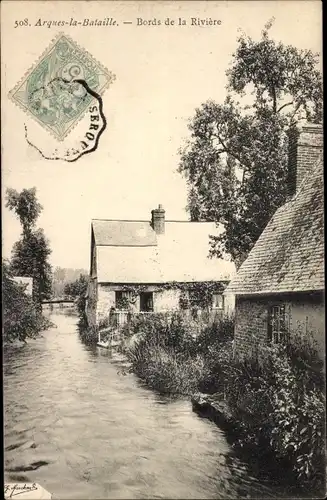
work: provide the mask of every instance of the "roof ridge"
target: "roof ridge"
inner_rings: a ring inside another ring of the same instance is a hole
[[[146,222],[151,223],[151,221],[150,220],[132,219],[112,219],[96,218],[92,218],[91,221],[118,222]],[[165,220],[165,223],[182,223],[203,224],[215,224],[218,222],[214,221],[200,221],[180,220]]]
[[[93,218],[92,217],[91,222],[93,221],[116,222],[151,222],[150,220],[132,219],[111,219],[97,218]]]

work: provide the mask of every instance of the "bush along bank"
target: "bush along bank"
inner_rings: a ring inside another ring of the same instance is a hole
[[[155,314],[148,318],[137,317],[123,328],[122,347],[131,364],[131,369],[151,388],[171,396],[188,395],[198,401],[197,393],[207,393],[209,397],[196,406],[209,409],[212,416],[224,416],[229,429],[233,431],[233,447],[256,456],[256,461],[265,465],[265,469],[280,482],[284,480],[296,487],[307,488],[311,495],[323,491],[325,483],[325,401],[324,368],[313,342],[309,337],[296,336],[286,345],[267,345],[244,360],[238,360],[233,357],[233,319],[224,317],[210,324],[194,322],[177,313],[169,316]]]
[[[53,323],[46,317],[42,313],[41,305],[32,299],[26,292],[26,286],[15,282],[13,274],[8,263],[3,262],[2,270],[3,270],[2,282],[3,302],[3,333],[2,337],[4,345],[13,343],[17,341],[26,343],[27,339],[35,339],[45,330],[53,326]]]
[[[218,326],[214,323],[210,326],[189,320],[183,315],[177,313],[172,315],[154,314],[148,317],[138,316],[122,328],[123,344],[123,350],[131,363],[132,369],[137,375],[145,381],[148,386],[162,393],[170,394],[171,396],[184,395],[191,395],[198,391],[199,381],[206,379],[209,375],[204,353],[207,349],[208,338],[211,330],[215,332]],[[226,325],[224,332],[232,328],[226,324],[229,320],[223,320]]]

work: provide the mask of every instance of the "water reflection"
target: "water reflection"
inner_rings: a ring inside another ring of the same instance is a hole
[[[77,332],[77,318],[66,310],[51,314],[50,318],[56,325],[40,337],[23,346],[12,346],[4,352],[5,443],[5,479],[13,481],[36,481],[53,493],[54,498],[76,499],[93,498],[211,498],[272,497],[276,493],[249,476],[245,465],[236,458],[222,431],[212,423],[192,413],[190,402],[165,398],[143,387],[139,380],[126,370],[126,363],[121,355],[83,344]]]

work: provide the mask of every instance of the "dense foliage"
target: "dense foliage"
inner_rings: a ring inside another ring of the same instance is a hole
[[[84,274],[80,274],[79,278],[72,282],[66,284],[63,289],[64,295],[76,300],[76,304],[80,319],[84,320],[85,318],[86,295],[88,283],[88,276]]]
[[[35,227],[37,219],[43,209],[37,200],[35,187],[30,189],[24,189],[19,193],[13,189],[7,189],[6,196],[6,206],[15,213],[22,226],[22,234],[19,240],[14,244],[12,252],[11,267],[13,273],[17,276],[33,277],[33,300],[40,305],[42,301],[50,298],[52,291],[52,281],[51,266],[48,259],[51,253],[51,249],[42,229],[38,229]]]
[[[231,341],[233,320],[229,319],[225,320],[218,319],[212,321],[210,325],[204,322],[193,320],[178,312],[169,314],[154,314],[149,317],[137,316],[123,328],[123,335],[127,340],[125,351],[132,364],[133,370],[151,387],[163,393],[178,394],[191,394],[196,391],[201,380],[209,376],[206,357],[210,347],[212,356],[218,350],[221,343],[227,340]]]
[[[52,282],[53,296],[56,298],[62,298],[64,295],[64,289],[67,284],[73,282],[78,279],[81,274],[87,276],[87,271],[83,269],[65,268],[60,267],[56,266],[53,271],[53,284]]]
[[[259,358],[254,356],[243,361],[228,362],[221,381],[226,399],[235,419],[239,424],[241,431],[238,445],[254,448],[264,462],[268,455],[272,455],[278,464],[277,470],[281,471],[282,466],[287,467],[293,474],[294,481],[299,485],[304,485],[316,490],[324,485],[325,465],[325,405],[323,364],[313,346],[308,350],[301,337],[294,337],[289,345],[271,345],[262,350]]]
[[[180,152],[181,156],[179,170],[186,177],[188,188],[188,207],[192,220],[211,220],[224,224],[225,232],[211,240],[211,253],[220,257],[228,252],[237,266],[241,264],[276,210],[285,200],[289,192],[287,161],[288,129],[294,124],[304,119],[318,123],[322,118],[322,79],[318,67],[319,58],[309,50],[302,50],[276,42],[269,38],[270,21],[263,30],[261,40],[255,41],[243,33],[238,40],[238,45],[227,74],[228,80],[228,93],[224,104],[208,100],[199,107],[189,125],[190,137]]]
[[[4,262],[2,267],[3,275],[2,283],[3,305],[3,343],[14,342],[15,340],[24,341],[28,338],[36,338],[40,332],[50,326],[49,322],[44,318],[35,304],[31,297],[26,294],[26,285],[16,283],[13,279],[13,274],[8,263]]]

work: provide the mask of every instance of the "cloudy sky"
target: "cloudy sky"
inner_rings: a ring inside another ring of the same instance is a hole
[[[226,71],[236,44],[239,28],[257,40],[265,23],[274,15],[276,21],[270,33],[276,39],[299,47],[320,51],[321,41],[321,6],[319,1],[312,1],[140,2],[2,2],[2,141],[3,155],[2,186],[19,189],[36,187],[38,198],[44,209],[39,221],[50,241],[52,251],[51,264],[64,267],[89,268],[90,222],[92,218],[148,219],[152,208],[160,203],[165,206],[167,219],[186,219],[186,188],[184,180],[176,171],[178,164],[178,150],[188,134],[187,123],[195,108],[209,98],[222,102],[225,96]],[[61,28],[33,26],[39,20],[66,20],[72,17],[82,19],[114,17],[120,25],[115,27],[65,27],[65,32],[116,75],[116,80],[103,96],[104,110],[108,124],[96,152],[85,156],[73,163],[47,161],[26,143],[24,135],[25,114],[6,97],[9,92],[49,45]],[[12,213],[3,210],[3,256],[9,256],[13,242],[19,237],[20,228]],[[164,20],[168,17],[177,21],[180,16],[188,21],[188,26],[137,26],[136,18]],[[190,17],[221,20],[221,25],[200,27],[189,26]],[[15,28],[15,21],[26,18],[32,26]],[[129,20],[134,24],[122,24]]]

